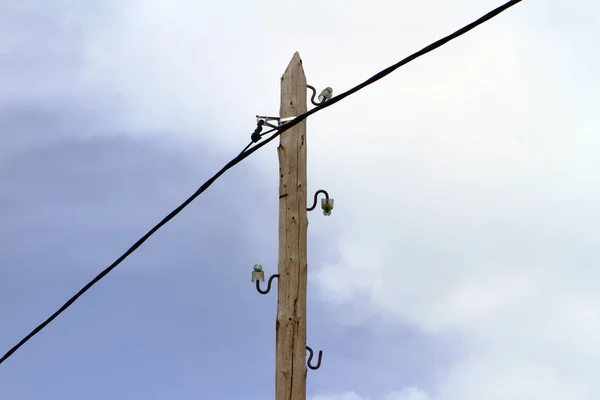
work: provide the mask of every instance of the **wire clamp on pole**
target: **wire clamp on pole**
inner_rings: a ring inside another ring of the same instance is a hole
[[[256,115],[257,120],[258,122],[275,129],[278,129],[280,125],[280,118],[278,117],[273,117]]]
[[[288,122],[298,117],[296,116],[292,116],[283,118],[277,117],[261,116],[257,115],[256,117],[259,122],[259,124],[261,120],[263,124],[270,127],[274,129],[278,129],[287,122]]]
[[[266,121],[258,119],[260,120],[257,121],[257,126],[254,132],[252,133],[251,138],[251,139],[253,143],[257,143],[262,137],[261,133],[265,122]]]

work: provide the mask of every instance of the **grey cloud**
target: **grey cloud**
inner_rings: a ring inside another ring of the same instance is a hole
[[[214,390],[233,370],[246,377],[248,386],[258,377],[268,382],[268,370],[256,370],[256,363],[268,364],[253,334],[240,335],[248,325],[269,332],[270,312],[255,313],[259,303],[248,280],[251,261],[247,255],[254,239],[243,229],[256,214],[233,211],[228,188],[232,184],[239,186],[246,172],[240,170],[214,186],[210,194],[200,199],[121,266],[5,364],[2,380],[15,386],[11,398],[38,398],[46,392],[63,398],[80,397],[92,386],[97,388],[87,398],[105,398],[118,392],[153,393],[164,389],[198,391],[205,387]],[[0,261],[2,275],[0,295],[3,324],[0,340],[6,349],[106,265],[195,188],[217,162],[205,157],[200,165],[191,161],[187,156],[168,156],[151,145],[132,141],[127,136],[85,139],[65,138],[47,146],[16,152],[1,162],[1,228]],[[256,190],[250,185],[237,191],[257,204]],[[19,116],[10,125],[6,116],[3,128],[18,129]],[[24,386],[20,384],[32,376],[38,377],[35,384]],[[52,117],[47,117],[46,130],[52,132]],[[98,375],[109,385],[97,387]],[[224,390],[238,391],[241,386]]]
[[[117,256],[205,180],[227,158],[203,147],[175,144],[172,155],[158,141],[132,139],[133,133],[120,125],[119,95],[84,77],[89,68],[85,54],[88,33],[94,29],[96,10],[59,1],[30,3],[26,13],[4,3],[1,46],[9,56],[1,59],[0,80],[5,88],[0,115],[0,275],[0,342],[4,348],[13,344]],[[275,297],[257,295],[248,279],[251,266],[257,261],[273,272],[277,258],[276,185],[262,182],[250,160],[229,173],[47,329],[3,365],[0,381],[11,399],[139,397],[154,398],[265,398],[273,395]],[[322,369],[309,374],[309,392],[346,390],[349,384],[359,392],[389,391],[405,384],[427,384],[432,378],[428,367],[453,356],[440,348],[440,338],[424,336],[407,326],[388,324],[385,333],[373,334],[387,324],[377,320],[371,327],[343,325],[333,316],[341,310],[323,302],[312,284],[309,313],[309,344],[326,352]],[[311,272],[326,259],[336,257],[311,231]],[[237,102],[235,115],[253,115],[257,103],[270,104],[265,98],[251,100],[238,96],[217,101]],[[250,80],[232,66],[227,84]],[[193,97],[194,117],[209,119],[208,110],[197,108],[197,97]],[[182,75],[178,86],[165,79],[169,88],[187,88],[191,80]],[[222,46],[229,59],[240,56],[232,46]],[[155,99],[160,109],[175,98],[174,92],[169,100]],[[255,92],[266,80],[263,72],[254,84]],[[260,69],[277,63],[262,61],[251,68]],[[103,58],[114,58],[109,41]],[[217,84],[215,79],[195,83],[200,86]],[[151,115],[140,115],[150,125],[156,124]],[[141,72],[138,64],[132,63],[135,75]],[[242,125],[237,119],[223,125]],[[211,135],[225,136],[224,128]],[[166,69],[156,79],[162,84]],[[223,63],[212,57],[215,68]],[[145,92],[148,81],[140,78]],[[277,54],[285,51],[277,44]]]
[[[267,198],[276,198],[274,188],[266,190],[248,168],[240,167],[227,174],[179,216],[5,364],[4,382],[10,382],[13,398],[33,398],[49,392],[64,398],[79,398],[101,375],[105,385],[86,398],[103,398],[121,393],[164,393],[161,398],[191,396],[205,390],[234,395],[251,387],[255,399],[273,393],[275,297],[257,295],[249,281],[250,267],[260,261],[272,272],[276,264],[276,213]],[[125,135],[110,134],[84,138],[68,133],[86,125],[86,117],[23,109],[3,115],[1,129],[33,140],[43,130],[57,139],[28,148],[24,146],[4,157],[0,165],[1,272],[0,309],[4,321],[0,339],[5,349],[37,324],[189,194],[223,162],[200,148],[180,150],[170,155],[151,142],[134,140]],[[331,311],[312,286],[309,313],[309,342],[313,348],[326,350],[323,368],[309,376],[309,390],[343,391],[348,380],[364,391],[392,390],[398,382],[417,383],[427,382],[427,363],[441,355],[435,352],[435,340],[423,339],[406,327],[390,326],[374,347],[372,331],[364,326],[349,327],[332,322]],[[313,236],[311,240],[311,258],[316,260],[332,256]],[[232,373],[241,376],[233,387],[227,381]],[[39,378],[34,386],[25,384],[31,375]],[[364,365],[370,365],[372,373],[364,375]]]
[[[51,94],[55,97],[61,95],[61,90],[77,87],[79,79],[79,74],[83,61],[81,51],[81,36],[77,31],[44,14],[34,12],[23,6],[8,6],[4,3],[0,15],[0,79],[3,89],[0,99],[5,104],[23,100],[33,97],[43,97]]]

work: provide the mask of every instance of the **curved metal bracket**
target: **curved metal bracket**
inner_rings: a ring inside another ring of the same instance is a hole
[[[322,360],[323,351],[321,349],[319,352],[317,360],[317,364],[314,366],[311,364],[313,359],[314,353],[312,349],[308,346],[306,346],[306,350],[309,351],[309,357],[307,361],[307,366],[312,370],[316,370],[320,368]]]
[[[324,190],[321,189],[316,192],[315,191],[313,204],[311,207],[307,208],[307,211],[313,211],[316,207],[319,193],[320,194],[324,194],[325,198],[322,202],[323,213],[326,217],[327,216],[331,215],[331,212],[333,208],[333,199],[330,199],[328,192]]]
[[[256,283],[256,288],[259,293],[264,295],[269,293],[271,289],[271,286],[272,282],[275,278],[279,278],[279,274],[273,274],[268,280],[267,284],[267,288],[266,290],[262,290],[260,287],[260,281],[257,280]]]
[[[307,85],[307,89],[308,88],[312,90],[312,95],[310,100],[313,105],[318,106],[322,104],[315,101],[316,94],[316,90],[313,86],[309,85]]]
[[[314,193],[314,200],[313,205],[309,208],[307,208],[307,211],[311,211],[315,209],[317,204],[318,196],[320,194],[324,194],[327,203],[328,201],[329,203],[329,195],[327,191],[322,189],[319,190]]]
[[[320,94],[325,95],[322,100],[323,101],[319,102],[315,101],[316,93],[316,89],[312,86],[307,84],[306,86],[312,91],[312,95],[310,100],[313,105],[318,106],[322,104],[331,98],[333,92],[331,88],[327,88]],[[318,97],[321,98],[321,96]]]

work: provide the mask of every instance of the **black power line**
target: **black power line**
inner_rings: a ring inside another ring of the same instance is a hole
[[[230,169],[283,133],[313,114],[338,102],[386,76],[402,66],[436,49],[491,19],[511,7],[523,0],[512,0],[497,8],[475,21],[453,33],[435,42],[376,74],[362,83],[297,117],[275,130],[275,133],[265,140],[253,147],[251,143],[237,156],[229,162],[225,166],[206,182],[193,194],[179,206],[170,213],[129,248],[126,252],[94,278],[73,296],[61,307],[14,346],[0,359],[0,365],[11,356],[23,345],[43,329],[68,308],[81,296],[94,285],[108,274],[137,249],[149,238],[178,214],[208,188],[221,176]]]

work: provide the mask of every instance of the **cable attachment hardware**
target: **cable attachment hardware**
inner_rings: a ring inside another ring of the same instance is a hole
[[[264,282],[264,272],[261,265],[257,264],[254,267],[252,274],[252,282]]]
[[[316,102],[315,99],[316,93],[316,89],[312,86],[307,84],[307,88],[311,89],[313,93],[311,97],[311,103],[316,106],[318,106],[324,103],[332,98],[333,94],[333,90],[331,87],[327,87],[322,91],[318,97],[319,102]]]
[[[296,116],[293,116],[284,118],[276,117],[262,116],[256,115],[256,117],[259,122],[262,121],[262,124],[267,126],[273,129],[277,129],[285,123],[290,121],[296,118]]]
[[[321,189],[315,192],[313,205],[309,208],[307,208],[307,211],[311,211],[315,209],[317,204],[318,196],[320,194],[324,194],[325,198],[321,200],[321,207],[325,216],[330,216],[332,211],[334,207],[334,199],[329,197],[329,195],[327,191]]]
[[[323,352],[324,351],[320,350],[318,356],[317,360],[317,364],[314,366],[311,364],[313,359],[314,353],[312,349],[308,346],[306,346],[306,350],[309,351],[309,357],[307,361],[307,365],[309,369],[315,370],[319,369],[321,365]]]
[[[263,291],[260,287],[260,282],[264,282],[264,271],[262,270],[262,266],[257,264],[254,267],[252,274],[252,282],[256,284],[256,288],[259,293],[264,295],[269,293],[271,289],[272,282],[274,279],[279,277],[279,274],[275,274],[270,277],[267,283],[267,289]]]
[[[280,118],[275,117],[259,116],[257,114],[257,126],[251,136],[251,142],[255,143],[259,142],[264,136],[275,131],[279,129],[280,122]],[[265,126],[272,128],[263,132],[263,128]],[[270,122],[272,121],[276,122],[276,125]]]
[[[275,117],[263,116],[256,115],[257,121],[262,124],[275,129],[278,129],[280,124],[280,119],[279,117]]]
[[[261,131],[262,133],[263,126],[265,123],[265,121],[259,119],[257,122],[257,126],[254,132],[252,133],[251,138],[252,142],[256,143],[257,142],[262,138]]]

